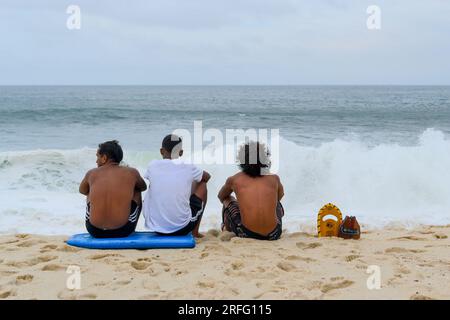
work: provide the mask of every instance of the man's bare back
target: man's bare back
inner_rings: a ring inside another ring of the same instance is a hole
[[[241,215],[242,223],[247,229],[262,235],[266,235],[273,231],[277,224],[276,208],[278,203],[284,195],[283,187],[277,175],[265,175],[257,177],[253,177],[241,172],[227,179],[226,183],[218,195],[225,207],[234,199],[230,196],[231,192],[235,193],[238,201]]]
[[[80,186],[80,192],[87,195],[87,200],[90,204],[90,220],[91,224],[98,228],[110,230],[119,228],[127,223],[130,213],[132,199],[141,207],[141,191],[146,190],[146,185],[139,173],[136,169],[120,166],[114,163],[109,163],[89,171]]]

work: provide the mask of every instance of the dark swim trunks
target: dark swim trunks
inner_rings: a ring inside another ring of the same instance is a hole
[[[87,204],[86,213],[86,229],[93,237],[98,238],[119,238],[128,236],[135,231],[138,221],[140,215],[141,209],[135,201],[131,201],[131,208],[129,217],[127,223],[123,226],[117,229],[107,230],[101,229],[96,227],[90,223],[90,203]]]
[[[179,230],[169,234],[166,234],[158,232],[158,234],[163,235],[177,236],[186,235],[193,231],[199,223],[203,214],[204,208],[204,204],[200,198],[196,195],[192,194],[190,198],[190,202],[191,214],[192,216],[189,223],[186,226]]]
[[[239,205],[237,201],[232,201],[226,208],[224,207],[222,212],[223,224],[227,229],[235,233],[238,237],[247,238],[252,238],[260,240],[277,240],[281,237],[282,231],[282,218],[284,215],[284,210],[280,202],[277,203],[276,212],[277,224],[274,230],[267,235],[262,235],[254,232],[248,229],[242,224],[240,210]]]

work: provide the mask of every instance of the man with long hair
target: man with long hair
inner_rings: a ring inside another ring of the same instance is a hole
[[[283,186],[278,176],[274,174],[270,174],[270,154],[266,146],[262,143],[250,141],[242,145],[238,152],[238,160],[241,171],[227,179],[225,184],[221,189],[218,195],[219,199],[223,205],[222,216],[222,228],[234,233],[240,237],[245,237],[263,240],[276,240],[280,238],[282,231],[282,218],[284,215],[284,211],[280,201],[284,194]],[[237,197],[232,196],[233,191]]]

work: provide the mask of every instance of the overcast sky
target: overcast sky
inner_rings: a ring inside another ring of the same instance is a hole
[[[450,85],[450,0],[398,0],[394,1],[338,0],[315,1],[285,0],[147,0],[140,1],[93,0],[54,1],[46,0],[0,0],[0,85],[29,84],[145,84],[154,85],[177,84],[369,84],[439,84]],[[70,30],[65,26],[69,15],[65,10],[72,4],[81,7],[81,30]],[[381,7],[381,30],[367,30],[367,6],[374,5]]]

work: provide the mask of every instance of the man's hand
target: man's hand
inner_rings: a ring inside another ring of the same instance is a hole
[[[147,186],[144,180],[141,176],[137,169],[133,169],[135,173],[136,177],[136,184],[135,189],[140,192],[147,190]]]
[[[219,192],[218,195],[218,197],[221,203],[222,203],[228,198],[229,198],[233,191],[232,186],[232,177],[229,177],[226,181],[226,182]]]
[[[202,177],[201,182],[205,182],[206,183],[210,180],[211,176],[207,171],[203,171],[203,173]]]

